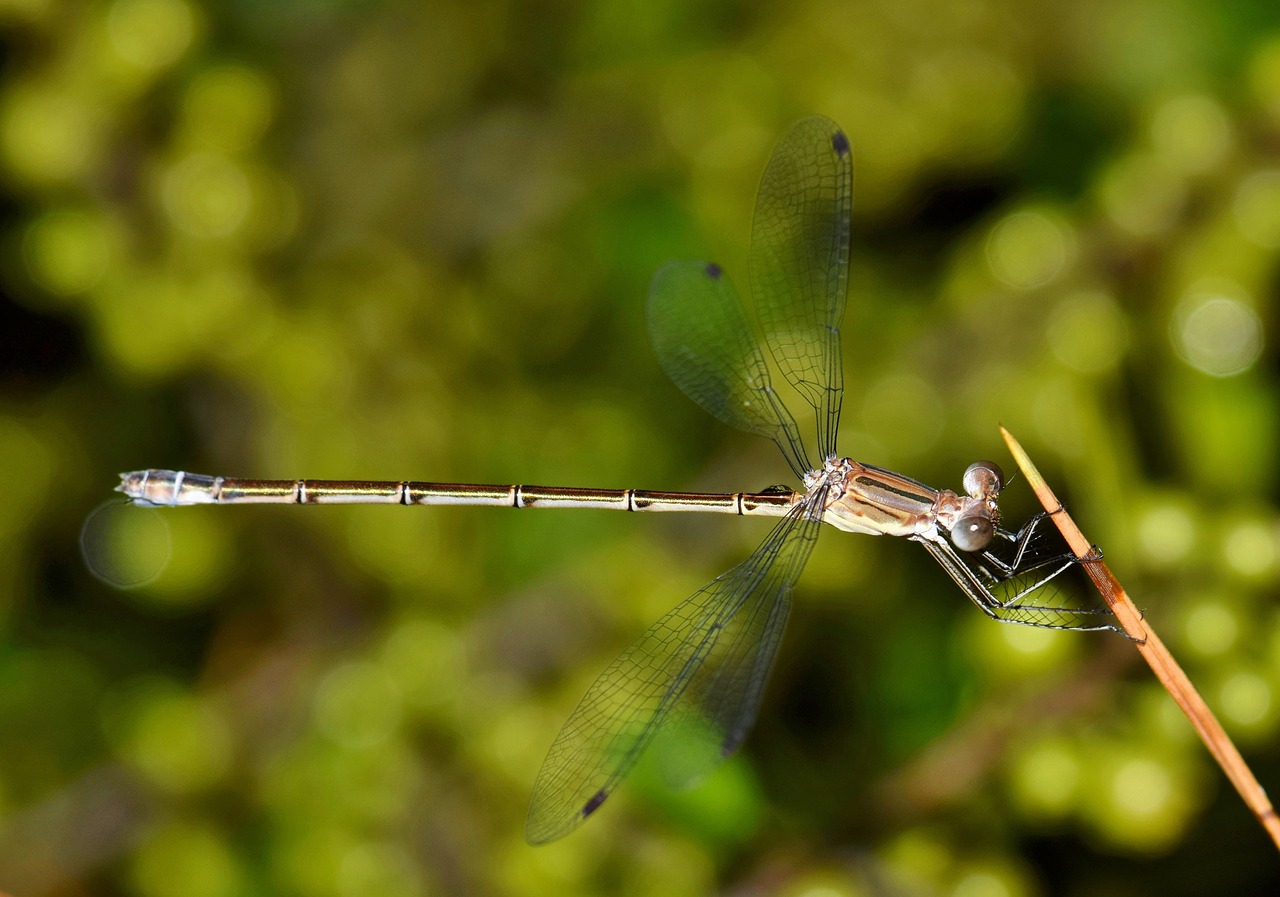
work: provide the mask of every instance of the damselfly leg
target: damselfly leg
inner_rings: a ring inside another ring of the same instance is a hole
[[[1048,513],[1041,512],[1032,516],[1016,533],[998,529],[992,545],[978,552],[970,553],[960,552],[949,546],[926,545],[946,570],[984,613],[997,621],[1042,628],[1083,631],[1120,629],[1106,604],[1085,604],[1082,598],[1086,591],[1076,586],[1072,572],[1079,570],[1083,559],[1075,558],[1054,528],[1048,525]]]

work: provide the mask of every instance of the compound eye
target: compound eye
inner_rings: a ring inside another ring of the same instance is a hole
[[[975,516],[968,516],[960,519],[950,531],[951,541],[960,549],[967,552],[979,551],[987,547],[994,535],[995,528],[992,522],[985,517]]]
[[[962,483],[967,494],[976,499],[998,494],[1004,488],[1005,480],[1002,470],[995,462],[982,460],[975,462],[968,467],[964,473]]]

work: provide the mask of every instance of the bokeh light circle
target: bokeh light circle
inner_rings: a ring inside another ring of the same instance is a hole
[[[1086,291],[1069,296],[1056,306],[1051,314],[1046,335],[1050,347],[1055,356],[1070,368],[1082,373],[1101,373],[1114,369],[1122,357],[1128,345],[1128,328],[1123,314],[1112,297],[1099,291]]]
[[[1243,180],[1237,190],[1232,209],[1238,229],[1245,238],[1259,246],[1269,249],[1280,248],[1280,170],[1269,169],[1256,172]]]
[[[136,506],[122,498],[101,503],[85,518],[80,535],[80,546],[82,557],[89,571],[102,582],[119,589],[136,589],[151,583],[163,572],[171,557],[172,543],[168,524],[161,510]]]
[[[47,292],[57,295],[72,295],[86,292],[99,283],[107,271],[111,258],[107,235],[101,225],[88,215],[74,211],[56,210],[43,213],[28,226],[23,236],[23,257],[32,280]]]
[[[1024,211],[1009,215],[996,224],[991,233],[986,246],[987,260],[995,276],[1013,288],[1027,290],[1042,286],[1056,278],[1070,260],[1074,249],[1074,239],[1064,223],[1040,212]]]
[[[1230,289],[1210,286],[1191,290],[1179,304],[1170,323],[1170,336],[1174,349],[1181,358],[1197,370],[1214,377],[1230,377],[1241,373],[1252,367],[1262,353],[1264,344],[1262,323],[1257,313]]]

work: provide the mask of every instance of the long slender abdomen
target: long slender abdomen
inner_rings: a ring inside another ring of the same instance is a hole
[[[122,474],[117,490],[139,505],[158,507],[260,503],[319,504],[469,505],[522,508],[586,508],[644,512],[701,512],[782,517],[802,496],[798,493],[773,490],[761,493],[694,493],[524,485],[493,485],[395,481],[321,480],[264,480],[231,478],[168,470],[153,469]]]

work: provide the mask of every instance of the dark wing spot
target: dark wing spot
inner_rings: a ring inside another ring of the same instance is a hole
[[[711,279],[718,280],[722,276],[723,272],[722,268],[717,263],[708,263],[705,268],[705,272]]]
[[[608,792],[602,789],[592,796],[583,807],[581,811],[581,815],[584,819],[589,816],[602,805],[608,796]]]
[[[850,145],[847,137],[843,132],[838,130],[832,137],[832,146],[837,155],[842,157],[850,154]]]

